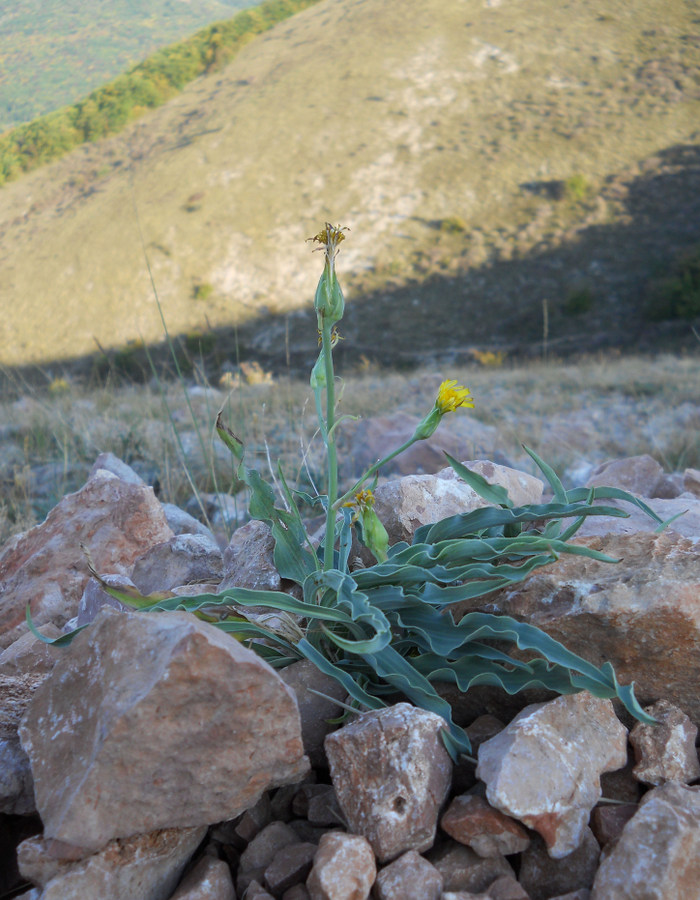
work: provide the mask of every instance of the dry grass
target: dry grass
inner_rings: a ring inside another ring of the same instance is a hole
[[[313,441],[315,422],[310,392],[303,381],[285,379],[261,384],[241,383],[231,392],[193,382],[185,393],[179,384],[91,389],[71,384],[0,401],[0,481],[4,490],[0,510],[0,542],[39,521],[64,493],[81,486],[98,454],[109,450],[134,467],[148,482],[157,485],[161,500],[186,505],[192,494],[190,476],[200,491],[237,491],[229,457],[211,429],[217,410],[223,405],[229,426],[245,441],[249,460],[267,471],[269,459],[281,458],[288,478],[308,488],[309,472],[318,480],[320,450]],[[669,471],[700,466],[700,409],[697,386],[700,381],[700,356],[595,357],[575,364],[560,362],[514,366],[464,367],[440,373],[426,369],[407,374],[374,371],[346,378],[341,408],[348,415],[376,416],[399,410],[420,416],[429,410],[442,377],[456,377],[471,388],[477,408],[459,413],[491,427],[491,453],[529,470],[533,468],[520,447],[524,441],[555,466],[569,484],[586,475],[586,467],[614,457],[650,452]],[[302,451],[310,448],[308,471],[299,464]],[[186,450],[186,471],[180,445]]]

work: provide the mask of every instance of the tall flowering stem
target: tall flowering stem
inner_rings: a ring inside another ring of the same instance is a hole
[[[332,350],[338,338],[335,326],[344,313],[344,299],[335,271],[335,260],[340,243],[345,239],[344,228],[326,223],[324,229],[308,240],[318,243],[325,253],[325,264],[316,292],[314,303],[317,315],[317,323],[321,341],[321,350],[318,362],[312,374],[312,386],[316,394],[320,425],[327,451],[328,485],[323,569],[327,571],[334,567],[335,513],[338,485],[338,469],[335,436],[335,381]],[[321,417],[320,393],[325,388],[325,416]]]

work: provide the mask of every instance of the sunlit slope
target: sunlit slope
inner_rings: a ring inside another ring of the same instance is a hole
[[[350,300],[363,287],[425,276],[451,249],[469,271],[508,255],[567,240],[577,215],[602,224],[619,214],[613,203],[568,206],[522,186],[581,174],[593,190],[608,177],[675,144],[697,141],[700,128],[699,49],[692,5],[678,0],[642,0],[638,3],[542,0],[326,0],[253,41],[223,72],[195,81],[183,94],[115,138],[86,147],[0,191],[0,361],[7,364],[71,356],[135,339],[154,340],[163,334],[141,243],[142,234],[167,322],[172,332],[230,324],[258,311],[279,312],[310,302],[319,262],[303,242],[326,218],[352,227],[341,258]],[[451,311],[461,317],[473,314],[462,305]]]

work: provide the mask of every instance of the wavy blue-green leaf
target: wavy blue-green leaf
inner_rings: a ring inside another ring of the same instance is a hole
[[[29,602],[26,607],[25,616],[27,624],[32,634],[43,643],[58,646],[68,646],[78,634],[89,626],[85,625],[79,627],[56,638],[49,638],[41,633],[34,624],[31,614]]]
[[[567,504],[567,494],[561,481],[552,467],[546,463],[530,448],[523,444],[523,449],[529,454],[545,477],[552,489],[556,501],[562,504]]]

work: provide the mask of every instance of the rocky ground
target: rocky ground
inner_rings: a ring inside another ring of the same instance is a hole
[[[11,539],[0,553],[0,889],[1,895],[47,900],[82,898],[348,900],[468,900],[700,898],[700,766],[696,745],[700,708],[696,687],[700,655],[700,472],[692,468],[668,474],[648,455],[612,461],[588,474],[587,483],[617,486],[644,498],[664,520],[683,512],[659,535],[644,514],[624,519],[590,519],[579,540],[622,560],[617,566],[569,555],[513,588],[455,607],[456,617],[477,608],[530,620],[596,665],[610,659],[622,683],[636,682],[637,696],[660,724],[637,724],[614,703],[582,693],[560,697],[533,691],[512,697],[486,686],[461,695],[445,686],[455,719],[468,730],[474,755],[454,765],[440,740],[443,719],[403,702],[338,721],[345,692],[304,660],[277,673],[241,643],[188,613],[139,615],[105,594],[86,568],[84,546],[108,582],[149,592],[196,593],[233,585],[280,589],[265,528],[255,521],[239,529],[223,551],[207,528],[176,507],[162,504],[136,473],[112,455],[101,456],[81,490],[62,499],[43,524]],[[376,489],[376,507],[393,538],[409,538],[419,525],[484,503],[450,472],[390,478]],[[543,484],[519,470],[483,461],[477,469],[525,502],[539,502]],[[26,604],[47,637],[91,622],[68,648],[40,643],[27,629]]]

